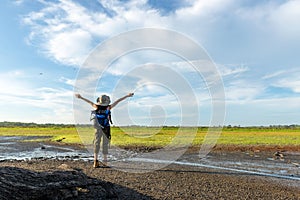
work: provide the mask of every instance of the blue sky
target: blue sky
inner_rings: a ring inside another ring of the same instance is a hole
[[[166,1],[150,0],[91,1],[85,0],[44,1],[18,0],[3,0],[0,4],[0,23],[1,27],[0,38],[0,106],[1,112],[0,121],[15,121],[45,123],[74,123],[73,104],[74,84],[81,66],[90,53],[96,46],[118,34],[139,28],[161,28],[176,31],[194,40],[204,48],[218,68],[223,80],[226,99],[226,115],[224,124],[247,126],[252,125],[300,124],[300,26],[298,20],[300,16],[300,1],[291,0],[265,1],[213,0],[209,1],[201,0]],[[181,114],[175,96],[168,90],[155,85],[148,85],[135,88],[136,96],[116,109],[115,113],[122,113],[124,109],[128,110],[136,124],[150,124],[156,120],[158,125],[163,122],[167,125],[177,125]],[[130,55],[121,59],[107,71],[99,87],[115,99],[123,93],[111,94],[115,85],[130,66],[134,68],[143,64],[155,63],[179,66],[178,62],[161,52],[143,52]],[[199,77],[191,81],[191,85],[199,102],[200,125],[209,125],[211,113],[209,92],[202,88],[198,90]],[[186,78],[192,80],[193,76],[182,64],[179,71]],[[78,90],[93,100],[97,94],[89,94],[86,88]],[[129,123],[126,118],[116,121],[120,125],[125,125]],[[90,108],[84,107],[87,119],[81,122],[88,122]],[[129,81],[143,79],[140,74]]]

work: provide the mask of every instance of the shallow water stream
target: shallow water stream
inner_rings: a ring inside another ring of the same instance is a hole
[[[271,153],[266,153],[262,152],[255,155],[251,155],[246,152],[228,152],[210,153],[204,158],[200,159],[197,153],[185,154],[176,161],[169,161],[162,159],[153,159],[141,156],[139,153],[116,148],[112,148],[110,151],[109,160],[112,166],[118,166],[118,163],[123,162],[131,162],[131,165],[137,167],[142,163],[173,164],[215,169],[253,174],[264,176],[270,176],[300,181],[300,165],[298,164],[300,161],[300,154],[296,152],[285,152],[285,156],[284,159],[275,159]],[[13,160],[49,159],[64,159],[89,161],[93,160],[93,152],[74,146],[48,144],[41,142],[23,142],[27,140],[46,139],[43,137],[30,136],[24,137],[4,136],[0,136],[0,161]]]

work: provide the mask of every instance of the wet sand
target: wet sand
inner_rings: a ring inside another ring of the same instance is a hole
[[[57,157],[52,155],[47,158],[38,153],[36,158],[17,159],[2,159],[0,163],[0,167],[7,166],[21,168],[36,171],[79,170],[88,176],[100,180],[111,182],[117,194],[117,199],[300,199],[300,167],[295,164],[300,161],[299,156],[299,152],[284,152],[284,158],[275,158],[272,151],[237,151],[214,151],[200,161],[196,150],[190,150],[183,155],[178,161],[165,165],[157,170],[152,170],[151,165],[155,165],[159,164],[159,160],[142,161],[131,159],[126,160],[127,165],[117,165],[114,157],[110,157],[112,168],[100,168],[94,169],[92,166],[92,154],[88,158],[89,153],[80,148],[80,146],[74,146],[58,144],[28,143],[17,144],[27,151],[23,152],[30,152],[30,148],[50,156],[50,152],[56,152]],[[78,199],[98,199],[99,191],[89,188],[88,192],[79,193]],[[73,153],[69,156],[61,157],[65,152],[68,155],[68,151]],[[12,147],[10,150],[3,148],[8,156]],[[138,171],[141,173],[130,173],[129,171]],[[67,167],[67,169],[60,167],[62,166]],[[78,152],[79,156],[74,156]]]

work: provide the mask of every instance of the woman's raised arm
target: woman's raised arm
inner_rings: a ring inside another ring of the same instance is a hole
[[[79,99],[81,99],[88,103],[93,107],[97,109],[97,105],[91,101],[83,97],[79,94],[75,94],[75,96]]]
[[[113,103],[111,104],[111,108],[115,107],[117,104],[129,97],[131,97],[135,94],[134,93],[130,93],[126,95],[125,96],[120,98]]]

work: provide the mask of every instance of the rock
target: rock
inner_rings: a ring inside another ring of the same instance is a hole
[[[67,138],[64,137],[60,139],[55,140],[57,141],[55,142],[63,142],[61,141]]]
[[[100,191],[98,197],[98,199],[103,199],[116,197],[116,193],[111,183],[88,177],[83,172],[74,170],[63,171],[41,172],[36,172],[24,169],[12,167],[2,167],[0,170],[0,199],[14,199],[18,200],[41,199],[62,199],[60,200],[69,199],[73,199],[83,195],[88,195],[91,190],[90,188],[96,191]],[[68,165],[64,166],[61,165],[61,168],[70,168]]]
[[[300,164],[298,163],[293,162],[290,164],[292,164],[297,167],[300,167]]]
[[[274,157],[277,159],[283,159],[284,157],[284,155],[280,152],[278,151],[274,153]]]
[[[68,165],[66,164],[60,164],[62,165],[58,166],[58,169],[69,171],[73,171],[74,169]]]

